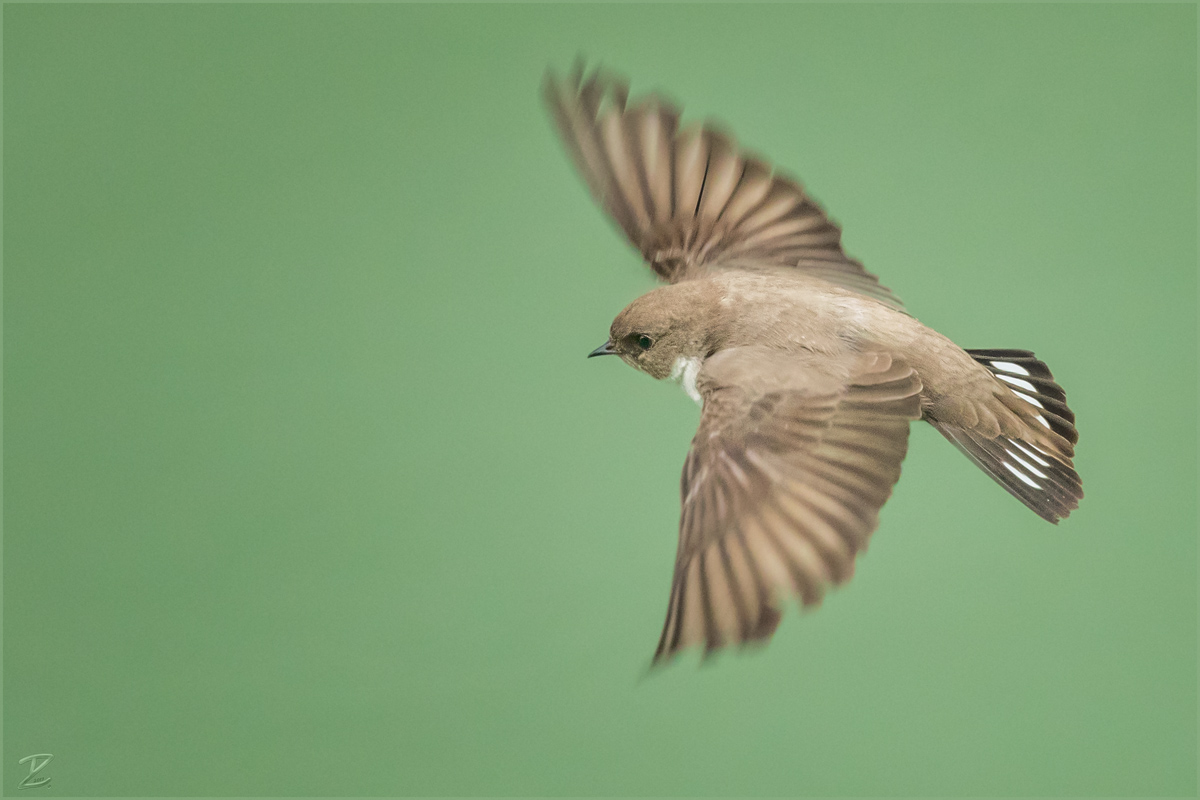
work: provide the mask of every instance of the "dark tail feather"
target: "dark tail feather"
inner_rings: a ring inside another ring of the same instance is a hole
[[[1078,434],[1074,426],[1075,416],[1066,403],[1066,395],[1061,386],[1055,382],[1049,368],[1030,351],[1002,349],[966,350],[975,360],[985,366],[999,379],[1007,384],[1014,393],[1042,409],[1047,426],[1073,445],[1078,441]]]
[[[1053,523],[1069,515],[1083,497],[1082,484],[1071,460],[1072,447],[1078,440],[1074,414],[1067,405],[1065,392],[1054,380],[1050,370],[1028,350],[987,349],[966,351],[1010,387],[1014,393],[1039,408],[1042,423],[1070,443],[1066,455],[1050,453],[1033,443],[1004,436],[989,438],[969,430],[934,422],[934,427],[987,474],[1041,517]]]
[[[991,439],[967,430],[934,422],[934,427],[987,474],[1041,517],[1052,523],[1066,517],[1075,509],[1083,496],[1081,480],[1071,465],[1058,457],[1047,453],[1030,444],[1002,436]]]

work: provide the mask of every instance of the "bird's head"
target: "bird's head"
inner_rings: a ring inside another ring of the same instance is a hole
[[[703,287],[683,283],[653,290],[634,301],[617,316],[610,327],[610,339],[588,356],[615,354],[631,366],[658,379],[668,378],[679,359],[702,358],[718,346],[721,316],[718,304],[712,301]]]

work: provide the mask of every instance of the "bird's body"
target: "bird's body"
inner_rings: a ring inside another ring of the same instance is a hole
[[[699,351],[687,353],[682,357],[703,359],[708,353],[731,347],[762,346],[801,357],[812,353],[834,361],[864,351],[885,351],[910,365],[922,381],[921,402],[923,417],[950,425],[976,428],[990,437],[1002,432],[1027,435],[1046,446],[1051,440],[1038,430],[1036,412],[958,345],[907,314],[870,298],[781,267],[756,270],[719,271],[684,283],[661,287],[648,294],[661,306],[678,305],[683,316],[704,316],[706,336]]]
[[[624,83],[578,72],[565,86],[549,77],[546,97],[565,142],[594,194],[667,285],[639,297],[614,319],[608,341],[592,355],[613,354],[656,379],[676,379],[704,411],[684,468],[679,548],[668,612],[655,660],[700,642],[710,650],[725,644],[764,640],[774,631],[783,599],[798,595],[804,604],[818,603],[825,588],[848,579],[899,473],[911,420],[930,422],[985,472],[1038,514],[1053,523],[1076,507],[1083,491],[1071,461],[1077,436],[1062,389],[1030,351],[966,350],[909,315],[895,297],[840,248],[840,230],[796,183],[736,148],[729,137],[710,126],[678,130],[678,111],[655,95],[628,108]]]

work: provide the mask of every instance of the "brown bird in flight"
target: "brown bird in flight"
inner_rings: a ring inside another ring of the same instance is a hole
[[[899,475],[912,420],[925,419],[987,474],[1041,517],[1055,523],[1076,508],[1083,493],[1072,459],[1078,435],[1062,389],[1030,350],[965,350],[906,313],[900,301],[840,247],[840,229],[797,182],[743,149],[711,123],[679,127],[679,110],[657,94],[629,103],[627,83],[600,72],[585,76],[580,64],[566,80],[547,74],[544,96],[562,139],[592,193],[657,275],[668,284],[635,299],[613,321],[608,341],[589,355],[613,355],[657,379],[674,378],[702,408],[701,421],[682,470],[679,543],[665,622],[654,658],[656,664],[690,645],[703,644],[706,650],[769,639],[777,626],[784,601],[797,595],[805,606],[818,603],[825,589],[849,579]]]

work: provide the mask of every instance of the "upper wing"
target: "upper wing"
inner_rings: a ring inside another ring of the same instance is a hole
[[[726,644],[765,639],[775,630],[782,600],[797,594],[805,604],[818,603],[826,586],[851,577],[855,558],[878,523],[878,513],[899,476],[911,420],[920,419],[920,380],[911,368],[885,354],[862,354],[832,369],[821,369],[761,348],[737,348],[719,353],[707,361],[697,383],[705,401],[701,421],[683,470],[680,537],[666,620],[655,656],[657,662],[690,645],[704,643],[707,652]]]
[[[661,278],[673,283],[715,268],[791,267],[902,309],[900,301],[857,261],[847,256],[840,245],[841,230],[804,191],[799,182],[774,172],[770,165],[738,149],[732,138],[706,123],[679,130],[679,111],[658,95],[646,95],[627,107],[628,88],[624,82],[596,72],[584,81],[581,65],[563,82],[549,72],[544,85],[545,98],[566,146],[594,196]]]

